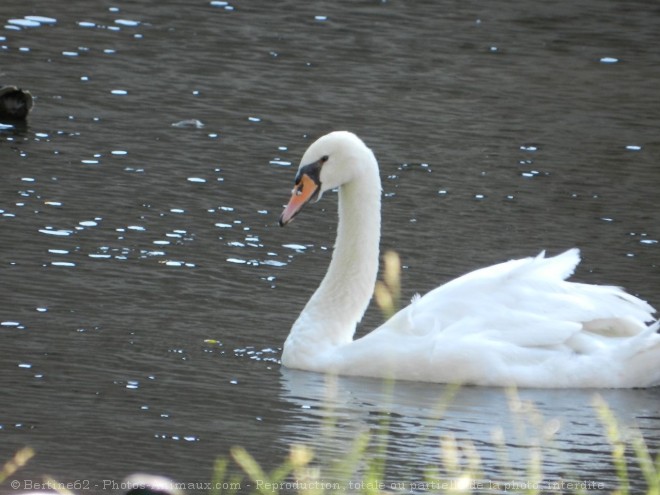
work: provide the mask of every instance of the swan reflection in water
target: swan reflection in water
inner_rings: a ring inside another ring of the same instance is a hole
[[[632,427],[642,432],[650,452],[656,451],[660,443],[656,427],[658,419],[656,389],[633,390],[629,389],[510,389],[499,387],[462,387],[424,382],[392,381],[361,377],[325,375],[281,367],[281,397],[289,406],[286,413],[292,419],[281,426],[280,439],[284,445],[305,444],[314,451],[315,459],[324,469],[349,455],[361,434],[369,435],[372,446],[385,442],[388,446],[385,450],[371,449],[363,458],[385,456],[385,483],[409,483],[424,480],[427,469],[445,467],[442,442],[448,438],[459,447],[465,461],[473,447],[484,482],[501,483],[528,480],[533,462],[541,462],[545,481],[567,480],[598,483],[610,492],[621,484],[613,467],[612,444],[607,440],[606,429],[596,407],[601,399],[613,413],[622,431]],[[637,463],[631,462],[629,475],[634,484],[644,485],[644,478]],[[333,479],[332,472],[323,472],[326,477]],[[456,473],[442,472],[447,478]]]

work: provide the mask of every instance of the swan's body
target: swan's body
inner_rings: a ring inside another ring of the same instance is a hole
[[[355,329],[370,301],[377,275],[379,254],[381,186],[377,162],[373,154],[358,137],[348,132],[333,132],[313,143],[303,157],[291,199],[279,220],[282,225],[288,223],[307,202],[320,196],[325,190],[339,188],[339,222],[335,249],[326,276],[294,324],[284,345],[282,364],[288,367],[319,372],[423,381],[499,386],[544,387],[644,387],[660,385],[660,339],[657,322],[650,326],[655,310],[648,304],[616,287],[581,284],[566,281],[580,261],[577,248],[551,258],[537,257],[511,261],[472,272],[448,283],[415,300],[374,331],[359,339],[353,340]]]

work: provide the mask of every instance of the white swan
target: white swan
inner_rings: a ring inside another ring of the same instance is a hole
[[[472,272],[439,287],[411,303],[378,328],[360,339],[353,340],[355,329],[371,299],[378,271],[381,186],[377,161],[371,150],[354,134],[338,130],[314,141],[302,158],[291,197],[280,218],[280,225],[288,224],[307,202],[319,199],[325,190],[339,188],[338,225],[335,249],[325,277],[293,325],[283,349],[282,364],[287,367],[320,372],[410,380],[495,386],[546,387],[644,387],[660,385],[660,322],[647,326],[655,311],[649,304],[615,287],[566,282],[579,262],[579,250],[573,249],[551,258],[536,257],[510,261]]]

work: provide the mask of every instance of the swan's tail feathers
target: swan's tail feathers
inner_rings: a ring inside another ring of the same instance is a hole
[[[642,299],[627,293],[621,287],[592,285],[586,284],[572,283],[571,287],[584,298],[583,304],[593,307],[593,319],[585,324],[585,328],[592,332],[614,337],[619,336],[634,335],[646,332],[648,329],[647,324],[654,321],[655,308]]]
[[[578,248],[572,248],[562,253],[553,257],[545,258],[545,250],[533,259],[535,265],[532,269],[533,273],[548,279],[560,279],[564,280],[571,276],[580,262],[580,252]]]
[[[660,332],[660,321],[657,321],[644,331],[633,337],[628,341],[628,345],[621,349],[625,354],[623,357],[623,366],[621,370],[622,378],[621,387],[649,387],[660,386]]]

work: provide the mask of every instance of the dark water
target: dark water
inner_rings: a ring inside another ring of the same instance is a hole
[[[510,258],[580,246],[584,257],[577,280],[620,285],[660,306],[660,91],[660,8],[656,2],[404,2],[400,1],[320,2],[59,2],[3,0],[0,10],[0,83],[29,88],[36,104],[27,126],[0,130],[0,461],[24,445],[33,447],[38,455],[14,477],[23,483],[49,474],[62,481],[87,480],[92,491],[103,493],[104,482],[138,471],[166,474],[185,482],[210,481],[214,460],[235,445],[245,446],[268,470],[281,462],[293,442],[312,445],[322,461],[341,455],[360,431],[377,430],[384,417],[390,425],[386,481],[411,484],[422,479],[424,469],[441,463],[438,437],[449,434],[477,448],[486,480],[524,481],[530,443],[542,443],[544,480],[581,479],[616,487],[609,446],[593,405],[593,391],[521,391],[521,400],[533,402],[543,421],[531,425],[503,390],[478,388],[461,390],[442,414],[437,409],[448,389],[438,385],[400,383],[391,391],[375,380],[340,379],[329,387],[321,376],[280,370],[277,362],[287,330],[327,267],[336,224],[333,195],[282,230],[276,224],[301,153],[315,137],[342,127],[358,133],[379,157],[385,192],[383,245],[402,254],[404,296],[425,291],[468,270]],[[624,426],[640,430],[654,456],[660,443],[659,389],[601,392]],[[503,475],[497,444],[504,436],[514,476]],[[632,462],[629,477],[636,488],[645,485],[638,466]],[[378,310],[370,309],[363,324],[366,331],[380,322]],[[330,417],[338,424],[329,437],[325,429]],[[554,439],[540,440],[548,427]]]

